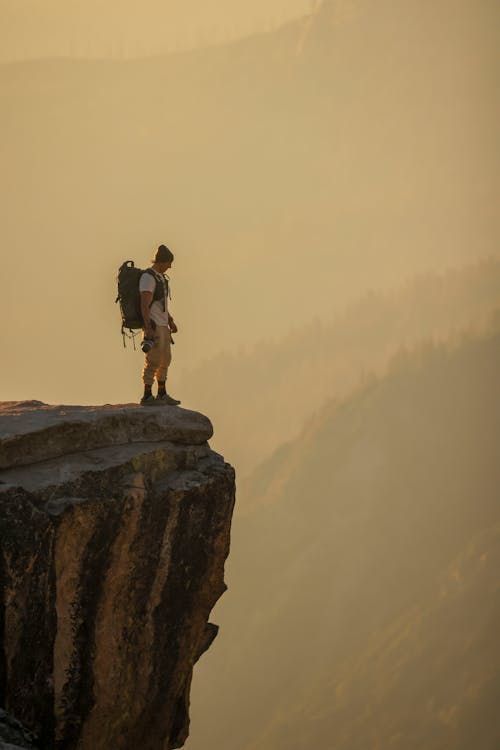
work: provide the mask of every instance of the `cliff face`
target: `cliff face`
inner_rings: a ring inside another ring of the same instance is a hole
[[[189,695],[193,665],[214,639],[218,628],[208,622],[209,613],[225,588],[223,577],[234,498],[234,471],[206,444],[213,430],[207,417],[175,407],[51,407],[36,402],[8,403],[0,408],[0,643],[0,704],[39,736],[43,748],[94,750],[126,749],[165,750],[182,746],[187,736]]]

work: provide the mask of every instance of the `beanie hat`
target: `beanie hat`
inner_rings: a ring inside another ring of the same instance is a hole
[[[158,248],[153,261],[155,263],[173,262],[174,258],[173,253],[169,250],[167,246],[162,244]]]

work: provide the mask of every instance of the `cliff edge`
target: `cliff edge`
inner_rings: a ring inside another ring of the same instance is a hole
[[[206,443],[213,433],[210,421],[201,414],[176,407],[103,406],[99,407],[53,406],[32,402],[0,402],[0,704],[38,736],[42,750],[165,750],[180,747],[187,739],[189,695],[193,666],[217,635],[217,627],[208,622],[210,610],[226,588],[223,580],[235,491],[234,470]]]

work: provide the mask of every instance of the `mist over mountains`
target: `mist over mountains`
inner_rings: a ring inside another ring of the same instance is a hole
[[[240,498],[252,510],[236,518],[229,578],[230,589],[217,612],[226,629],[224,647],[197,670],[193,706],[193,736],[189,748],[259,750],[312,747],[357,750],[361,747],[428,748],[435,750],[494,750],[500,739],[500,725],[495,707],[499,696],[498,664],[500,520],[498,504],[500,404],[500,338],[497,324],[489,333],[451,349],[444,345],[428,346],[394,366],[386,377],[367,385],[341,403],[327,405],[298,438],[275,453],[240,490]]]
[[[500,4],[494,0],[421,0],[325,0],[307,17],[226,45],[134,60],[45,60],[0,66],[2,188],[0,195],[3,286],[0,313],[14,323],[1,327],[1,342],[13,365],[2,369],[3,398],[81,403],[129,401],[139,396],[142,354],[122,349],[114,279],[118,266],[129,257],[145,267],[160,241],[174,250],[172,312],[179,326],[169,384],[187,407],[207,411],[216,427],[214,446],[236,464],[239,478],[238,505],[228,572],[230,588],[220,605],[221,638],[197,669],[189,750],[359,750],[365,748],[404,750],[499,750],[499,517],[500,342],[498,333],[500,194],[498,69],[500,64]]]
[[[59,280],[49,302],[38,309],[36,322],[45,329],[57,322],[77,371],[88,367],[77,338],[93,330],[95,354],[106,370],[113,370],[119,344],[116,315],[109,303],[115,296],[113,277],[120,262],[131,257],[144,266],[160,240],[172,246],[177,258],[173,278],[175,318],[183,325],[176,359],[190,367],[214,352],[258,342],[270,329],[276,337],[289,333],[299,323],[344,307],[369,288],[387,288],[416,272],[498,254],[498,168],[496,142],[498,110],[494,72],[498,64],[497,3],[443,2],[411,4],[404,12],[394,0],[384,2],[344,4],[326,3],[312,20],[293,22],[276,31],[210,49],[144,60],[117,62],[51,61],[0,66],[0,86],[4,115],[1,154],[5,177],[2,189],[2,244],[6,249],[5,276],[20,275],[28,298],[37,299],[40,287],[52,287],[54,266]],[[30,371],[25,352],[15,342],[28,333],[31,317],[21,310],[17,330],[2,333],[6,347],[18,353],[21,374]],[[98,391],[87,378],[75,388],[67,381],[56,399],[92,400]],[[124,359],[123,376],[104,398],[130,398],[136,374]],[[56,343],[35,341],[33,355],[37,360],[57,361]],[[54,381],[47,364],[39,374],[43,398],[50,400]],[[22,390],[29,386],[27,374],[13,379],[7,374],[6,388]],[[8,309],[17,298],[14,284],[1,303]],[[59,313],[71,306],[71,326]]]
[[[64,57],[95,58],[131,58],[175,51],[224,42],[283,24],[292,18],[307,14],[310,5],[308,0],[253,0],[252,4],[225,0],[217,0],[208,4],[202,0],[143,0],[140,6],[132,0],[93,0],[66,2],[62,0],[44,0],[43,5],[36,0],[0,0],[0,20],[2,35],[0,60],[13,60]]]
[[[283,339],[266,338],[253,347],[242,347],[240,351],[224,353],[202,362],[196,369],[182,374],[181,385],[184,396],[197,401],[204,410],[210,407],[216,427],[215,444],[223,454],[231,453],[241,480],[280,445],[298,437],[306,420],[333,398],[340,400],[352,393],[363,381],[385,373],[393,358],[404,358],[406,350],[418,347],[422,341],[442,341],[458,339],[468,330],[480,331],[487,325],[500,300],[500,261],[493,259],[462,268],[418,276],[395,288],[384,292],[369,292],[329,320],[323,318],[296,324],[295,330]]]

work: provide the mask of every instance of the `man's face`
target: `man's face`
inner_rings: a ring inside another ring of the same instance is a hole
[[[171,268],[172,264],[171,262],[164,262],[162,263],[158,263],[158,269],[160,273],[164,273],[169,269]]]

